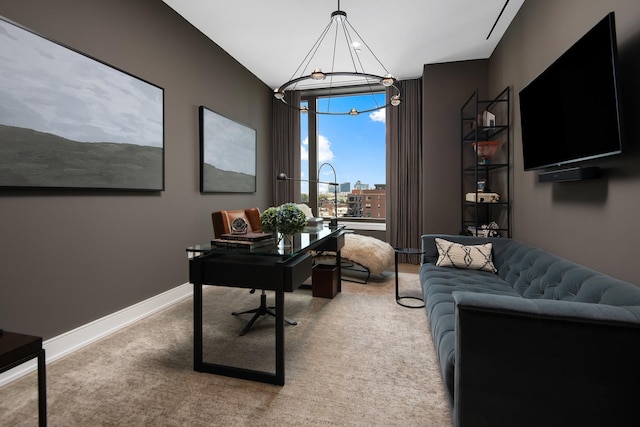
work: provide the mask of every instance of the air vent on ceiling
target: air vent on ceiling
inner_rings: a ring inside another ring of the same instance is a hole
[[[497,24],[501,17],[509,2],[509,0],[506,0],[506,1],[496,19],[489,33],[486,38],[487,41],[489,39]]]

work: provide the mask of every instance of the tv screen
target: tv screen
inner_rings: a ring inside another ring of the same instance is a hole
[[[621,153],[622,149],[622,136],[617,71],[617,47],[614,14],[612,11],[550,66],[519,92],[524,170],[541,169]]]

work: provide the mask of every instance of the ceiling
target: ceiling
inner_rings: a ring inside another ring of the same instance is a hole
[[[493,51],[525,0],[397,0],[393,2],[377,0],[342,0],[339,9],[347,13],[349,22],[391,74],[400,80],[421,77],[424,64],[489,58]],[[228,1],[196,0],[162,0],[270,87],[274,89],[290,79],[329,22],[331,13],[338,9],[338,0],[232,0]],[[326,71],[330,70],[330,64],[311,64]]]

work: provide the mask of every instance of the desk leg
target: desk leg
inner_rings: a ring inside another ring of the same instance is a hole
[[[275,309],[276,313],[276,349],[275,347],[276,355],[276,372],[275,379],[277,385],[285,385],[285,361],[284,354],[285,350],[284,319],[284,290],[281,284],[276,291],[275,295],[276,299]]]
[[[396,250],[395,253],[395,297],[396,301],[400,301],[399,292],[399,285],[398,272],[399,254]]]
[[[202,293],[203,289],[201,284],[193,284],[194,288],[194,338],[194,371],[203,372],[202,365],[203,367],[203,334]]]
[[[38,353],[38,383],[39,405],[39,427],[46,427],[47,423],[47,414],[46,391],[46,369],[45,350],[41,349]]]
[[[341,252],[339,249],[336,253],[336,264],[338,272],[336,273],[338,274],[337,291],[339,293],[341,293],[341,286],[342,282],[341,277]]]

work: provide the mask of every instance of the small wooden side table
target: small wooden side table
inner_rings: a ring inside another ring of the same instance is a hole
[[[43,427],[47,425],[46,385],[45,351],[42,346],[42,338],[33,336],[10,332],[0,330],[0,373],[4,372],[30,360],[37,357],[38,361],[38,366],[39,426]]]
[[[414,296],[400,296],[399,291],[398,268],[399,254],[412,255],[423,255],[424,253],[421,249],[413,248],[395,248],[395,298],[398,305],[409,308],[425,308],[424,300],[422,298]],[[409,305],[403,302],[402,299],[412,299],[418,301],[423,304],[415,305]]]

